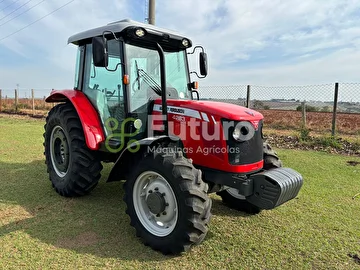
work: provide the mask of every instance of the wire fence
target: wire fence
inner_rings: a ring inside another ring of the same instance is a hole
[[[213,86],[203,86],[199,88],[199,93],[202,100],[209,100],[236,104],[260,111],[265,116],[265,126],[270,129],[295,130],[301,129],[305,123],[307,128],[311,131],[327,134],[336,135],[345,135],[354,136],[360,141],[360,83],[334,83],[330,84],[299,86],[269,86],[247,85]],[[0,111],[44,116],[55,104],[45,102],[45,98],[50,94],[51,89],[0,89]]]
[[[332,84],[311,85],[303,86],[267,86],[249,85],[227,86],[205,86],[200,88],[200,94],[204,100],[210,100],[231,103],[247,107],[259,111],[264,115],[265,121],[265,126],[272,129],[293,130],[299,130],[305,126],[308,130],[324,134],[337,135],[346,135],[355,136],[356,140],[360,140],[360,83],[334,83]]]
[[[46,115],[49,110],[56,104],[52,103],[48,103],[45,101],[46,97],[51,93],[51,89],[23,89],[0,89],[0,112],[16,113],[23,114],[27,114],[35,116],[42,116]]]

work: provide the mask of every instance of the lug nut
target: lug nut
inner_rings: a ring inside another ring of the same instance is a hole
[[[164,193],[160,194],[164,197],[165,197],[166,193]]]
[[[160,189],[156,187],[155,190],[156,191],[158,191]]]
[[[149,190],[148,193],[150,193],[150,194],[154,192],[151,190]]]
[[[167,212],[165,211],[161,214],[166,215],[167,215]]]
[[[165,205],[166,207],[169,206],[169,203],[166,203]]]
[[[160,217],[160,214],[157,214],[156,217]]]

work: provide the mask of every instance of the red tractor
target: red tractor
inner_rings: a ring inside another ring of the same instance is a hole
[[[201,242],[206,236],[210,220],[212,202],[207,194],[216,192],[231,207],[250,213],[257,213],[264,209],[272,209],[296,197],[303,183],[302,175],[292,169],[283,167],[277,155],[263,140],[263,115],[253,110],[232,104],[199,100],[196,82],[190,82],[190,74],[194,73],[199,77],[207,77],[207,56],[202,47],[196,46],[191,52],[192,43],[189,39],[171,31],[129,20],[123,20],[71,36],[68,41],[78,46],[74,90],[52,91],[46,101],[59,103],[48,114],[45,127],[45,153],[47,168],[54,189],[62,196],[71,197],[88,194],[98,183],[102,169],[102,162],[115,162],[107,182],[124,180],[126,211],[136,232],[145,244],[165,254],[178,254]],[[193,54],[200,49],[199,58],[200,74],[189,71],[187,54]]]

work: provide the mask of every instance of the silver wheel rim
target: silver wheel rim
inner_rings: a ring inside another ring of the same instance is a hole
[[[67,174],[69,166],[69,148],[66,136],[64,131],[62,127],[60,126],[55,126],[52,130],[50,138],[50,155],[52,166],[55,172],[58,176],[62,178],[63,177]]]
[[[237,199],[244,200],[246,200],[246,197],[242,195],[240,195],[237,189],[233,188],[228,188],[230,189],[226,189],[226,190],[229,194]]]
[[[147,171],[140,174],[136,179],[133,190],[133,202],[136,214],[139,220],[146,230],[152,234],[159,237],[164,237],[170,234],[174,229],[177,223],[178,217],[178,209],[176,197],[170,185],[164,177],[157,173],[152,171]],[[153,213],[150,209],[147,201],[150,195],[155,192],[161,195],[166,204],[165,210],[159,214]]]

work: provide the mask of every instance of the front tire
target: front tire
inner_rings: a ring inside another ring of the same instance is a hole
[[[276,152],[277,151],[274,151],[268,143],[264,143],[263,146],[263,153],[264,165],[263,169],[265,170],[269,170],[273,168],[277,168],[282,167],[282,162],[279,158]]]
[[[208,185],[201,180],[201,171],[194,168],[191,161],[183,157],[182,152],[178,152],[170,154],[173,150],[169,148],[158,148],[161,153],[150,154],[142,158],[135,168],[132,169],[124,185],[125,193],[124,200],[127,205],[126,213],[130,216],[132,226],[136,229],[136,236],[140,237],[144,244],[164,254],[178,254],[189,249],[192,246],[201,243],[206,236],[211,216],[210,212],[212,203],[211,199],[207,195]]]
[[[50,180],[56,192],[65,197],[72,197],[84,195],[88,193],[95,188],[100,178],[100,174],[102,167],[100,160],[97,158],[96,153],[87,148],[81,123],[74,107],[69,103],[57,105],[51,109],[46,119],[46,123],[44,127],[45,131],[44,135],[45,161]]]
[[[246,201],[246,198],[238,193],[238,190],[234,188],[230,188],[223,191],[217,193],[222,199],[225,204],[234,209],[250,214],[256,214],[260,213],[262,209]],[[263,143],[263,157],[264,163],[263,170],[269,170],[269,169],[282,167],[282,163],[277,154],[271,147],[268,143]]]

